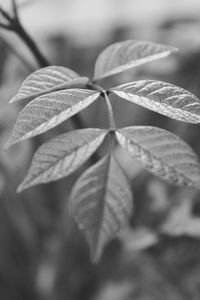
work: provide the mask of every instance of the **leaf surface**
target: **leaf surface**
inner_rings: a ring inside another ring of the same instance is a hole
[[[105,244],[127,225],[129,217],[132,212],[132,196],[128,181],[125,175],[113,156],[107,155],[83,173],[77,181],[72,191],[70,199],[70,210],[78,224],[79,228],[83,230],[90,247],[91,255],[93,260],[97,261],[100,257]]]
[[[200,100],[194,95],[190,92],[181,88],[165,82],[153,80],[141,80],[121,85],[110,90],[120,97],[134,103],[166,116],[167,116],[180,121],[184,121],[190,123],[200,123]]]
[[[17,120],[10,138],[6,145],[8,149],[11,145],[23,140],[27,139],[42,133],[56,126],[62,122],[66,120],[75,114],[82,110],[93,102],[98,98],[100,93],[95,91],[78,89],[72,89],[68,90],[64,90],[55,92],[39,97],[27,104],[24,108],[19,114]]]
[[[171,133],[166,130],[155,127],[147,126],[135,126],[133,127],[129,127],[123,128],[117,131],[116,134],[117,139],[121,146],[128,150],[132,156],[140,161],[144,166],[148,170],[159,177],[171,183],[179,185],[200,188],[200,166],[198,158],[189,145],[185,143],[182,139]]]
[[[62,88],[65,89],[69,87],[73,88],[72,84],[81,78],[77,73],[65,67],[59,66],[49,66],[40,69],[34,72],[28,76],[22,84],[18,92],[10,101],[10,103],[15,102],[21,100],[32,100],[40,96],[57,90]],[[85,77],[85,81],[88,81],[88,78]]]
[[[18,188],[18,193],[24,189],[37,184],[44,183],[57,180],[70,174],[80,167],[96,150],[100,145],[105,137],[107,132],[106,130],[93,128],[86,129],[82,129],[73,131],[60,135],[39,147],[34,156],[29,170],[27,175],[24,180]]]
[[[172,47],[155,43],[143,41],[131,40],[127,40],[129,41],[118,42],[111,45],[106,48],[98,57],[96,61],[94,73],[94,79],[96,80],[104,78],[111,75],[116,74],[134,67],[165,57],[172,53],[173,51],[177,51],[177,49]]]

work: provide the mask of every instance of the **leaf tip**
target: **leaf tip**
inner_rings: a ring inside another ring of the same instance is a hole
[[[29,176],[27,175],[23,180],[20,185],[19,185],[17,189],[17,193],[20,193],[24,190],[32,186],[33,185],[34,185],[30,180]]]
[[[16,96],[14,96],[10,99],[9,103],[11,104],[15,102],[16,102]]]
[[[4,150],[7,150],[12,146],[18,142],[18,141],[13,139],[12,134],[7,141],[4,146]]]
[[[27,186],[26,183],[23,181],[17,188],[17,190],[16,190],[18,194],[20,193],[27,188],[28,188],[28,184]]]
[[[20,193],[24,190],[37,184],[38,183],[34,183],[36,182],[30,180],[30,177],[28,173],[27,175],[18,187],[17,189],[17,193]]]
[[[21,193],[23,190],[23,188],[21,184],[17,187],[17,194]]]
[[[3,148],[6,152],[12,145],[12,142],[9,140],[11,139],[9,139],[4,146]]]

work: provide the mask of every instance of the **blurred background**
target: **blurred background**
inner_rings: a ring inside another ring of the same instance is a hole
[[[116,155],[130,179],[134,197],[134,212],[130,222],[130,227],[123,232],[107,246],[100,262],[95,265],[90,263],[88,246],[67,211],[68,196],[73,182],[85,168],[87,164],[72,176],[55,183],[31,188],[20,194],[16,194],[16,188],[25,176],[34,152],[41,143],[58,134],[72,129],[73,125],[69,120],[57,128],[43,135],[15,146],[5,153],[3,147],[10,133],[21,105],[8,105],[9,100],[16,92],[26,76],[39,67],[32,54],[23,42],[13,33],[0,28],[0,300],[67,300],[161,300],[200,300],[200,213],[199,192],[192,189],[180,188],[169,185],[143,170],[141,166],[120,148],[116,146]],[[107,87],[139,79],[148,79],[152,78],[169,82],[187,89],[200,97],[200,0],[61,0],[17,0],[21,22],[30,35],[37,43],[42,52],[51,64],[66,66],[85,76],[92,76],[95,59],[102,50],[111,43],[128,39],[148,40],[178,47],[181,51],[169,57],[134,69],[105,80],[101,83]],[[150,125],[165,128],[180,136],[191,145],[200,157],[199,125],[191,125],[175,121],[116,98],[112,102],[118,126],[137,125]],[[88,127],[105,127],[107,121],[104,108],[97,103],[81,113]],[[11,0],[0,0],[0,6],[10,13]],[[0,14],[0,22],[4,18]]]

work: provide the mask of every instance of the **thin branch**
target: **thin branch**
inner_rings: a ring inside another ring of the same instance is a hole
[[[109,98],[106,92],[104,92],[103,90],[102,95],[105,100],[108,112],[109,124],[109,129],[112,131],[116,129],[114,128],[116,128],[114,115],[111,103]]]
[[[22,62],[27,68],[29,70],[32,72],[35,70],[35,67],[31,64],[30,63],[21,53],[17,51],[16,47],[13,47],[6,39],[1,36],[0,39],[1,42]],[[1,23],[0,25],[1,27]]]
[[[13,14],[13,16],[10,16],[0,5],[0,13],[8,22],[8,24],[4,24],[2,23],[0,24],[0,28],[12,31],[16,33],[23,41],[27,46],[36,59],[40,67],[45,67],[49,65],[50,65],[46,58],[43,55],[34,41],[27,32],[26,32],[21,23],[18,16],[17,6],[15,0],[12,0]]]
[[[19,18],[18,13],[17,5],[15,0],[11,0],[12,2],[13,13],[13,17],[11,17],[1,6],[0,8],[0,12],[8,22],[8,24],[1,24],[0,22],[0,27],[7,30],[10,30],[16,33],[27,46],[37,61],[39,66],[41,67],[45,67],[51,65],[48,61],[43,55],[35,42],[26,31],[22,25]],[[75,115],[72,119],[72,120],[74,124],[75,128],[86,128],[85,123],[79,115]]]
[[[37,45],[27,32],[25,30],[21,24],[22,23],[18,22],[15,27],[14,30],[16,34],[20,37],[27,46],[32,53],[36,59],[40,67],[45,67],[50,65],[50,64],[46,58],[43,55],[39,49]]]
[[[13,15],[16,20],[19,20],[18,13],[17,4],[16,6],[16,1],[14,0],[12,0],[12,5]]]
[[[0,5],[0,13],[5,19],[11,23],[12,22],[12,18]]]
[[[0,28],[5,29],[9,31],[13,31],[13,27],[7,24],[1,23],[0,21]]]

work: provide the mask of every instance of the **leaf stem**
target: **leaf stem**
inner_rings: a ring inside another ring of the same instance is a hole
[[[109,98],[108,93],[110,93],[110,90],[106,91],[99,85],[94,81],[90,81],[92,82],[88,82],[86,87],[93,90],[97,90],[97,91],[101,92],[101,95],[104,99],[105,100],[108,112],[109,122],[109,127],[110,131],[114,131],[116,129],[115,118],[114,120],[114,115],[111,103]]]
[[[110,137],[109,144],[109,151],[108,149],[109,153],[110,157],[113,153],[113,151],[115,144],[115,135],[114,131],[110,131],[109,134],[109,139]]]
[[[109,127],[110,131],[114,131],[116,127],[114,116],[114,115],[111,103],[109,98],[106,92],[107,91],[103,91],[102,93],[103,97],[105,100],[107,106],[109,121]]]

